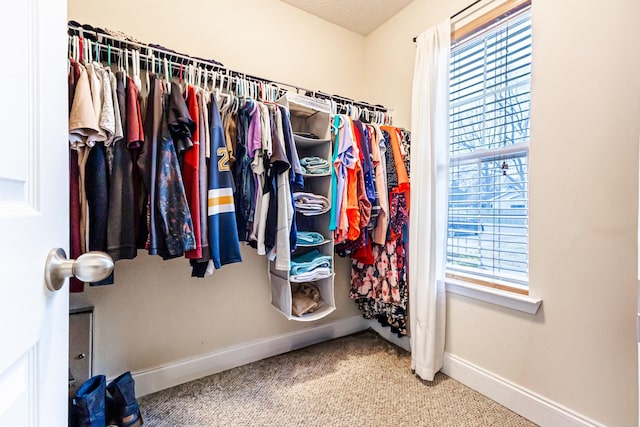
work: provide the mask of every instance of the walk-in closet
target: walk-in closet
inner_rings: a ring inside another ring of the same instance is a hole
[[[0,284],[0,426],[16,426],[450,426],[639,426],[638,331],[638,194],[640,123],[640,4],[635,1],[591,2],[539,0],[412,0],[380,1],[230,0],[165,3],[147,1],[29,0],[5,3],[0,25],[3,141],[0,162]]]

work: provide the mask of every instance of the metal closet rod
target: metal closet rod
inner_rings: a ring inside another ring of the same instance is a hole
[[[163,58],[154,56],[147,53],[138,53],[140,60],[140,69],[155,72],[162,75],[166,71],[164,67]],[[96,44],[91,49],[98,49],[98,54],[105,53],[108,58],[109,53],[117,55],[124,62],[116,61],[110,61],[115,65],[121,65],[127,68],[129,67],[128,58],[123,59],[127,52],[124,48],[109,45],[99,42],[91,41]],[[236,89],[233,85],[239,83],[233,79],[237,78],[245,79],[245,75],[235,75],[235,73],[227,74],[227,70],[224,72],[217,72],[219,70],[207,69],[207,72],[213,74],[204,76],[208,83],[210,77],[215,80],[213,83],[214,87],[217,83],[217,78],[228,78],[226,88],[230,90]],[[171,65],[170,69],[172,76],[177,76],[181,67],[185,67],[185,63],[175,61],[171,59],[166,59]],[[279,91],[278,96],[282,95],[287,91],[276,85],[270,85]],[[157,62],[156,69],[152,69],[152,58],[156,58]],[[255,79],[246,78],[246,81],[252,81]],[[187,72],[186,69],[184,78],[187,79]],[[193,65],[193,62],[190,62],[186,65]],[[218,73],[217,76],[213,73]]]
[[[229,77],[237,77],[256,82],[267,84],[271,83],[281,86],[285,86],[294,89],[299,93],[302,91],[307,95],[320,99],[330,99],[344,106],[348,104],[354,105],[375,111],[388,112],[386,107],[379,105],[375,105],[362,101],[358,101],[342,96],[329,94],[319,91],[315,91],[290,84],[267,79],[239,72],[228,68],[216,61],[193,57],[173,51],[174,50],[159,48],[106,33],[96,31],[93,27],[70,21],[68,24],[68,34],[90,39],[93,42],[97,42],[103,46],[101,50],[105,51],[103,38],[115,43],[111,50],[120,50],[120,52],[127,48],[134,47],[140,50],[145,49],[147,54],[139,53],[147,59],[152,57],[151,53],[154,52],[161,58],[166,58],[178,67],[171,71],[175,72],[180,65],[185,66],[195,64],[211,71],[220,71],[225,73]]]

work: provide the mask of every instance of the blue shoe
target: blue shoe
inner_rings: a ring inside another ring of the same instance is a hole
[[[119,427],[137,427],[142,426],[143,422],[135,395],[135,384],[130,372],[126,372],[109,383],[107,390],[110,396],[107,397],[111,412],[116,422]]]
[[[106,377],[103,375],[98,375],[88,379],[80,386],[72,400],[72,425],[79,427],[104,427],[106,423],[105,409]]]

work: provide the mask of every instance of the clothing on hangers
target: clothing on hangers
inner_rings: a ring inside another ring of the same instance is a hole
[[[295,191],[304,185],[304,176],[333,175],[334,165],[315,155],[299,159],[288,108],[275,103],[282,89],[260,85],[244,77],[212,73],[211,86],[206,82],[210,71],[181,66],[161,57],[157,66],[164,64],[164,76],[155,75],[155,56],[141,54],[137,49],[117,48],[86,40],[83,49],[76,45],[83,40],[75,38],[71,45],[69,89],[70,190],[71,194],[70,229],[71,250],[77,256],[90,249],[107,251],[116,260],[134,258],[139,248],[166,259],[184,256],[190,260],[193,276],[202,277],[227,264],[241,261],[239,241],[244,241],[274,262],[276,270],[291,271],[293,253],[298,243],[296,211],[306,214],[319,214],[328,210],[331,204],[325,197]],[[348,148],[338,157],[347,180],[339,185],[346,191],[336,216],[345,238],[369,238],[362,233],[369,224],[371,199],[375,199],[374,164],[370,159],[367,129],[358,119],[369,117],[355,106],[344,120]],[[323,266],[314,273],[299,271],[300,278],[318,278],[332,273]],[[322,235],[302,235],[300,241],[324,242]],[[172,64],[180,73],[180,84],[173,81]],[[81,290],[82,284],[76,283],[72,290]],[[106,52],[107,64],[99,63]],[[100,284],[113,283],[112,277]],[[112,55],[119,56],[111,65]]]

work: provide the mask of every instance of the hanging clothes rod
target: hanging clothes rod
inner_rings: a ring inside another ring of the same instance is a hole
[[[172,75],[179,71],[180,67],[195,66],[211,71],[216,71],[228,78],[239,78],[257,83],[277,85],[295,89],[298,93],[303,92],[307,95],[320,99],[329,99],[341,105],[350,104],[374,111],[389,112],[386,107],[361,101],[356,101],[349,98],[308,89],[299,86],[267,79],[239,72],[226,67],[218,61],[189,56],[158,45],[144,44],[125,35],[115,35],[88,25],[82,25],[74,21],[68,21],[68,36],[77,36],[99,43],[99,52],[115,53],[122,56],[127,49],[139,50],[140,57],[144,59],[147,71],[153,57],[160,61],[165,58],[172,63]]]
[[[91,48],[91,54],[100,56],[101,59],[103,53],[107,55],[107,63],[113,62],[113,65],[121,66],[128,71],[131,64],[135,71],[136,65],[133,61],[139,60],[139,68],[163,76],[169,73],[174,77],[180,75],[182,66],[182,72],[185,80],[189,80],[189,68],[193,66],[196,61],[192,61],[187,64],[173,60],[167,60],[167,65],[171,64],[169,69],[166,68],[162,56],[155,56],[152,54],[141,53],[135,49],[129,50],[109,45],[102,44],[99,42],[91,42],[95,44]],[[244,76],[238,76],[231,74],[226,74],[226,69],[216,70],[218,69],[199,67],[206,70],[206,74],[199,75],[201,80],[203,77],[208,86],[210,78],[214,89],[220,80],[220,88],[224,88],[230,91],[233,90],[241,91],[243,95],[252,91],[256,92],[255,88],[243,88],[238,79],[244,80]],[[283,95],[285,90],[275,85],[267,85],[266,89],[273,88],[277,89],[279,92],[278,96]],[[113,55],[117,55],[118,61],[110,61]],[[137,58],[133,58],[133,52],[137,52]],[[193,70],[197,72],[198,67],[194,67]],[[225,78],[228,82],[223,86]],[[194,74],[194,80],[199,80]],[[132,64],[128,63],[131,58]]]
[[[450,16],[450,19],[454,19],[455,18],[461,14],[468,10],[482,1],[483,0],[477,0],[472,3],[468,5],[454,14]],[[417,39],[417,37],[413,37],[413,42],[415,43]]]

